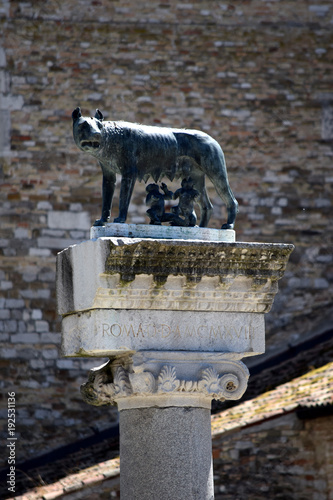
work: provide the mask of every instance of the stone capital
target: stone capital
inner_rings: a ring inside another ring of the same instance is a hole
[[[210,408],[212,399],[217,399],[221,401],[239,399],[246,390],[249,374],[247,367],[240,360],[243,354],[235,353],[212,353],[165,351],[141,351],[141,352],[117,357],[90,371],[88,382],[81,386],[81,391],[83,398],[87,403],[98,406],[103,405],[118,405],[119,410],[150,407],[195,407]]]

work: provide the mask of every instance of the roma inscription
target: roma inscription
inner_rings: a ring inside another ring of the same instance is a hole
[[[106,323],[102,323],[100,330],[103,338],[109,337],[124,338],[138,338],[181,339],[193,338],[204,339],[220,339],[232,341],[233,339],[244,340],[251,340],[254,336],[254,329],[251,325],[233,326],[217,325],[181,326],[171,326],[167,324],[141,323],[137,325],[132,323],[126,324],[115,323],[111,324]]]
[[[262,314],[235,313],[221,313],[211,312],[208,319],[206,314],[201,312],[191,313],[176,311],[165,313],[158,311],[144,311],[113,310],[109,311],[101,310],[97,310],[65,317],[63,321],[63,336],[67,332],[67,341],[63,348],[65,356],[80,355],[84,352],[101,357],[101,353],[108,352],[113,355],[120,352],[148,350],[170,350],[216,352],[241,352],[250,355],[264,352],[264,318]]]

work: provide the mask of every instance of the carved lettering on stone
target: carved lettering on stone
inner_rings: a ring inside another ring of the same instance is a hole
[[[254,330],[251,325],[233,326],[228,327],[223,324],[213,324],[215,325],[206,324],[197,326],[193,325],[182,328],[178,325],[158,324],[153,323],[147,324],[143,323],[135,324],[132,323],[128,324],[114,323],[112,324],[104,323],[100,325],[99,330],[94,331],[96,336],[101,332],[102,338],[109,337],[114,337],[153,338],[158,337],[163,340],[170,337],[175,338],[203,338],[232,340],[233,338],[242,339],[251,339],[254,335]]]

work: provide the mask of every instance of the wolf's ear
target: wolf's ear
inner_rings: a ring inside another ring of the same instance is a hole
[[[95,118],[101,121],[103,121],[104,117],[102,113],[99,109],[96,109]]]
[[[81,117],[82,115],[81,116],[81,111],[80,107],[78,107],[73,111],[72,116],[73,121],[74,121]]]

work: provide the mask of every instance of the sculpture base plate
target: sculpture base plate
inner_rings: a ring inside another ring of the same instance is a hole
[[[231,229],[218,229],[195,227],[161,226],[157,225],[141,224],[109,223],[104,226],[92,226],[90,232],[90,239],[96,239],[102,237],[115,237],[140,238],[167,239],[199,240],[204,241],[224,242],[231,243],[235,242],[235,231]]]

